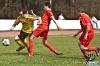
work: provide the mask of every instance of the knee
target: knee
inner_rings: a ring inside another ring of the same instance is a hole
[[[84,47],[80,47],[81,50],[85,50],[85,48]]]
[[[88,48],[82,45],[80,47],[81,50],[88,50]]]
[[[32,33],[29,37],[29,39],[34,39],[35,37]]]
[[[84,46],[80,43],[78,43],[78,45],[81,51],[82,50],[87,50],[87,47]]]
[[[44,41],[43,43],[44,47],[46,43]]]
[[[43,45],[46,45],[47,43],[47,41],[43,40]]]
[[[17,35],[14,39],[16,41],[20,39]]]
[[[30,35],[29,39],[33,39]]]

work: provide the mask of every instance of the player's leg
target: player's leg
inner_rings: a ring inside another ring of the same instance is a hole
[[[83,49],[87,49],[87,48],[83,46],[81,41],[79,41],[78,45],[85,58],[89,57],[88,56],[87,51]]]
[[[86,41],[85,39],[83,45],[88,48],[85,50],[90,51],[97,51],[99,49],[96,47],[90,47],[89,45],[93,38],[94,34],[95,33],[88,33],[88,36]]]
[[[100,50],[99,47],[90,47],[89,45],[93,38],[94,34],[95,33],[89,33],[87,38],[88,39],[83,41],[83,43],[84,41],[83,46],[87,48],[85,49],[84,47],[84,50],[91,51],[95,51],[98,57],[99,53]]]
[[[27,55],[32,56],[33,55],[34,45],[34,39],[35,37],[32,33],[29,38],[29,54]]]
[[[96,29],[98,29],[98,23],[96,21]]]
[[[82,44],[80,44],[80,46],[81,50],[92,51],[97,51],[98,49],[98,47],[91,47],[87,46],[87,47]]]
[[[57,55],[61,55],[62,53],[57,52],[53,47],[53,46],[48,43],[47,42],[48,33],[48,29],[44,29],[46,30],[42,30],[40,36],[43,41],[43,45],[47,47],[48,48]]]
[[[84,40],[84,34],[81,35],[79,39],[80,40],[79,45],[79,46],[81,50],[85,57],[87,55],[86,51],[97,51],[99,49],[96,47],[88,47],[90,43],[93,38],[94,34],[94,32],[90,32],[92,33],[88,33],[88,36],[86,40]],[[85,52],[84,53],[84,51],[85,51]]]
[[[85,57],[87,58],[88,55],[86,51],[95,51],[97,56],[99,56],[100,55],[100,47],[89,47],[88,45],[90,44],[85,44],[85,45],[84,44],[79,43],[79,46],[84,56]],[[88,46],[87,48],[86,46]],[[85,45],[87,45],[85,46]]]
[[[97,56],[99,56],[100,54],[100,47],[89,47],[88,45],[87,50],[88,51],[95,51]]]
[[[100,54],[100,48],[99,46],[97,51],[95,51],[97,56],[99,56]]]
[[[43,45],[47,47],[49,49],[54,53],[57,55],[61,55],[63,53],[60,53],[55,50],[53,46],[48,43],[47,44],[47,40],[43,40]]]
[[[26,47],[28,51],[29,47],[26,37],[25,39],[22,39],[23,44],[26,46]]]
[[[98,28],[98,23],[96,22],[92,22],[95,23],[96,27],[97,30]]]
[[[29,45],[26,39],[30,34],[31,33],[28,33],[21,31],[21,34],[19,35],[20,39],[22,39],[23,44],[26,46],[27,50],[29,49]]]
[[[87,51],[97,51],[98,49],[98,47],[92,47],[88,46],[87,49]]]
[[[25,46],[22,41],[17,35],[15,38],[15,41],[20,47],[15,50],[18,51],[19,51],[23,49],[24,47],[25,49]]]
[[[43,29],[40,25],[38,28],[33,31],[29,38],[29,54],[27,55],[32,56],[33,55],[34,45],[34,39],[35,37],[39,37],[43,32]]]
[[[28,50],[28,44],[26,39],[25,39],[29,34],[25,32],[21,31],[19,35],[15,38],[16,42],[20,45],[23,45],[19,47],[16,51],[20,51],[21,50],[26,46]],[[17,40],[18,39],[20,40]]]

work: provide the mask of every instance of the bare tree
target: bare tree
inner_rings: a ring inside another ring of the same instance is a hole
[[[5,6],[6,8],[8,4],[8,0],[5,0]]]

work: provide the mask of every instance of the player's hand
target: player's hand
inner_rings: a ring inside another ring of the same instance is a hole
[[[37,25],[41,25],[43,23],[38,22]]]
[[[12,29],[7,30],[10,31],[12,31]]]
[[[58,27],[58,30],[60,31],[64,30],[60,27]]]
[[[33,12],[33,10],[28,11],[32,14]]]
[[[75,37],[75,39],[78,34],[76,34],[72,36]]]
[[[88,40],[87,39],[88,34],[85,34],[84,39],[84,40]]]

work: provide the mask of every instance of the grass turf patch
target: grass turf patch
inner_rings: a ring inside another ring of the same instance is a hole
[[[5,38],[0,38],[0,44],[1,42],[0,47],[0,66],[85,66],[86,60],[87,59],[81,59],[82,55],[83,56],[79,48],[77,42],[78,44],[78,39],[79,35],[77,38],[72,37],[72,35],[61,35],[57,36],[49,36],[48,39],[48,43],[49,43],[58,51],[63,53],[63,55],[59,56],[58,56],[53,53],[47,48],[43,45],[41,39],[39,38],[35,38],[34,43],[35,43],[34,46],[34,56],[30,57],[27,56],[27,52],[28,53],[26,49],[26,48],[19,52],[14,51],[19,47],[16,43],[15,44],[14,38],[9,38],[9,39],[11,42],[12,43],[8,46],[3,46],[2,44],[2,40]],[[90,46],[100,46],[100,36],[99,34],[95,34],[94,38],[91,43]],[[97,58],[93,61],[98,61],[99,63],[100,57],[95,57]],[[95,52],[88,52],[91,53],[95,54]]]

